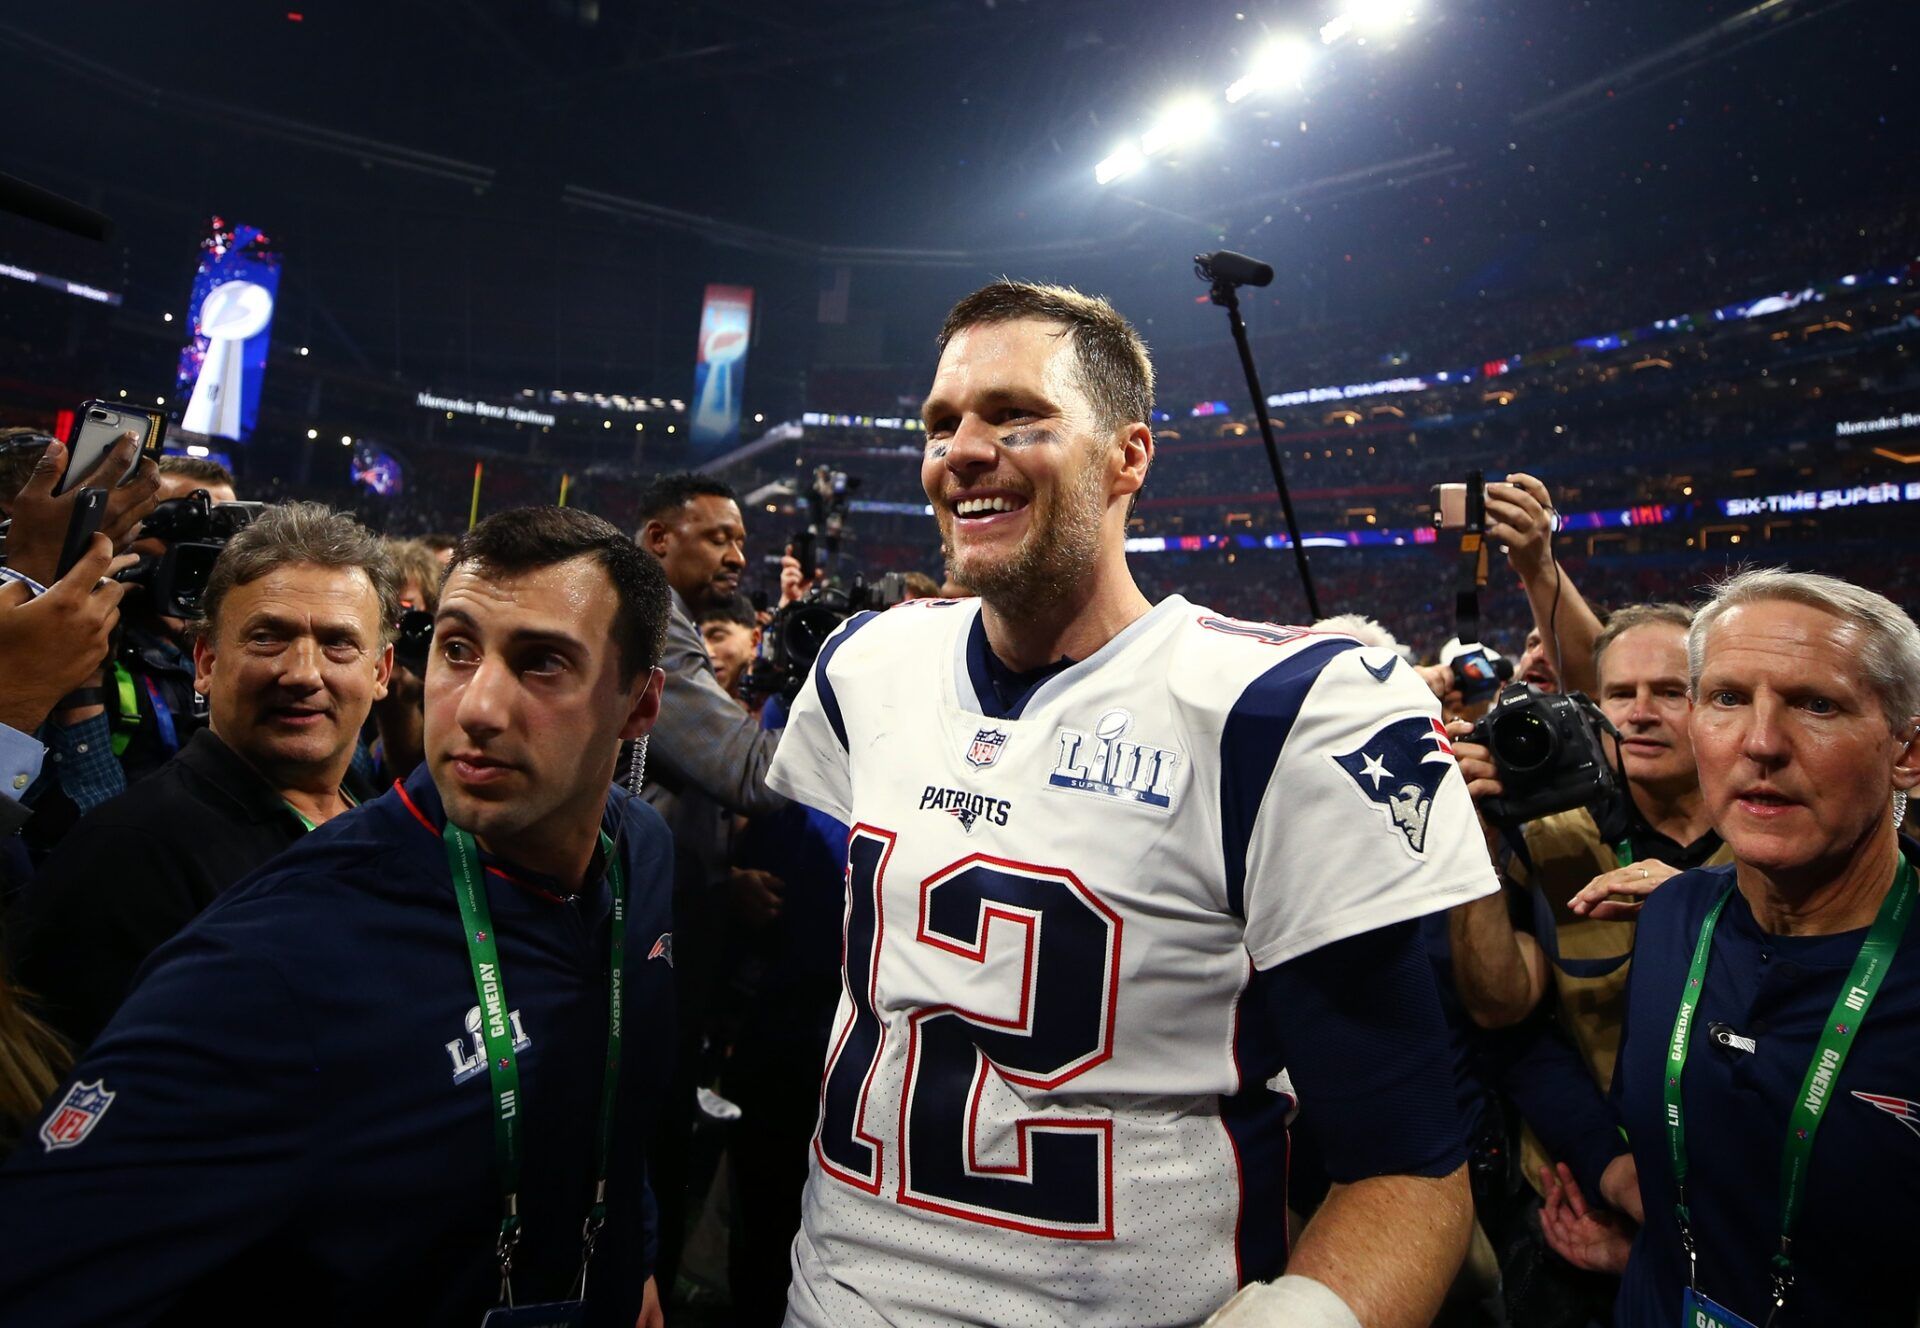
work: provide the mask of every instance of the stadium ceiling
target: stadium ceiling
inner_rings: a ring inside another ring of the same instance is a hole
[[[1146,232],[1239,239],[1280,206],[1306,207],[1454,175],[1499,157],[1509,136],[1573,133],[1639,90],[1699,72],[1768,38],[1806,28],[1858,0],[1766,0],[1719,19],[1657,0],[1542,6],[1474,0],[1422,0],[1420,21],[1394,40],[1346,52],[1295,105],[1246,105],[1208,148],[1167,164],[1156,179],[1098,197],[1087,175],[1116,134],[1134,131],[1166,100],[1197,89],[1214,97],[1273,33],[1314,30],[1343,0],[1177,5],[1090,0],[736,0],[671,6],[626,0],[435,0],[412,6],[349,0],[281,0],[204,11],[131,3],[115,6],[113,51],[142,53],[132,64],[101,49],[94,6],[47,7],[29,27],[0,24],[11,67],[48,75],[61,97],[14,100],[23,145],[11,168],[79,195],[122,188],[158,195],[172,164],[145,182],[75,179],[76,143],[128,125],[158,141],[148,157],[204,171],[225,144],[296,197],[312,186],[302,160],[330,156],[376,171],[694,236],[706,242],[823,263],[940,266],[1035,262],[1126,246]]]

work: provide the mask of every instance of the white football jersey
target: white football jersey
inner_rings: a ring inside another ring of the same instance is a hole
[[[1002,717],[989,680],[979,601],[916,601],[850,621],[829,641],[795,704],[768,779],[777,790],[851,825],[842,998],[829,1050],[787,1322],[821,1328],[966,1324],[1141,1327],[1198,1324],[1247,1280],[1275,1276],[1284,1257],[1287,1096],[1267,1086],[1282,1070],[1271,1036],[1237,1015],[1255,974],[1339,939],[1449,907],[1496,889],[1483,840],[1428,688],[1393,653],[1348,638],[1228,619],[1172,596],[1089,657],[1047,678]]]

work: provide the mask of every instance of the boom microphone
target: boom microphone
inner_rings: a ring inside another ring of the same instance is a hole
[[[1196,256],[1194,261],[1197,275],[1210,282],[1222,282],[1232,285],[1268,286],[1273,280],[1274,270],[1271,265],[1237,252],[1223,250]]]

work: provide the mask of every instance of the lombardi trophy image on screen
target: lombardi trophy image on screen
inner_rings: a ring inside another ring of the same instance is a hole
[[[209,292],[200,311],[200,330],[208,339],[208,347],[182,420],[182,428],[203,434],[238,439],[241,433],[245,366],[245,342],[267,328],[273,314],[274,298],[265,287],[247,280],[226,281]]]

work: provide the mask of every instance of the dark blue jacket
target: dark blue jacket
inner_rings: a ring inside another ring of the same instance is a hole
[[[442,805],[424,768],[406,786],[327,824],[221,897],[146,964],[129,999],[79,1065],[72,1084],[99,1084],[113,1096],[77,1144],[49,1149],[44,1138],[69,1090],[55,1093],[40,1133],[28,1135],[0,1173],[0,1324],[315,1323],[477,1324],[498,1290],[492,1251],[499,1218],[490,1086],[478,1045],[475,988],[441,837]],[[604,878],[572,903],[542,891],[541,883],[494,861],[486,877],[507,1003],[528,1043],[520,1051],[523,1237],[515,1263],[519,1302],[561,1298],[578,1268],[605,1052],[610,894]],[[615,789],[607,798],[607,829],[622,828],[629,881],[625,1040],[607,1220],[589,1282],[593,1323],[633,1324],[653,1255],[644,1151],[653,1099],[671,1064],[671,917],[671,836],[653,810]]]
[[[1705,1295],[1757,1325],[1767,1320],[1770,1260],[1778,1248],[1781,1162],[1788,1121],[1821,1030],[1864,938],[1865,929],[1825,936],[1781,937],[1763,933],[1742,895],[1735,890],[1716,929],[1702,1004],[1695,1013],[1683,1089],[1689,1164],[1689,1203],[1699,1254],[1699,1288]],[[1913,1237],[1920,1228],[1920,992],[1920,924],[1908,931],[1838,1079],[1827,1094],[1795,1238],[1798,1278],[1775,1328],[1803,1325],[1912,1328],[1920,1302],[1920,1264]],[[1620,1325],[1677,1324],[1688,1269],[1678,1234],[1662,1092],[1668,1046],[1683,984],[1703,918],[1734,877],[1731,866],[1691,871],[1673,878],[1650,896],[1639,918],[1613,1095],[1632,1142],[1647,1220],[1635,1243],[1616,1312]],[[1751,1052],[1715,1039],[1716,1024],[1755,1045]]]

